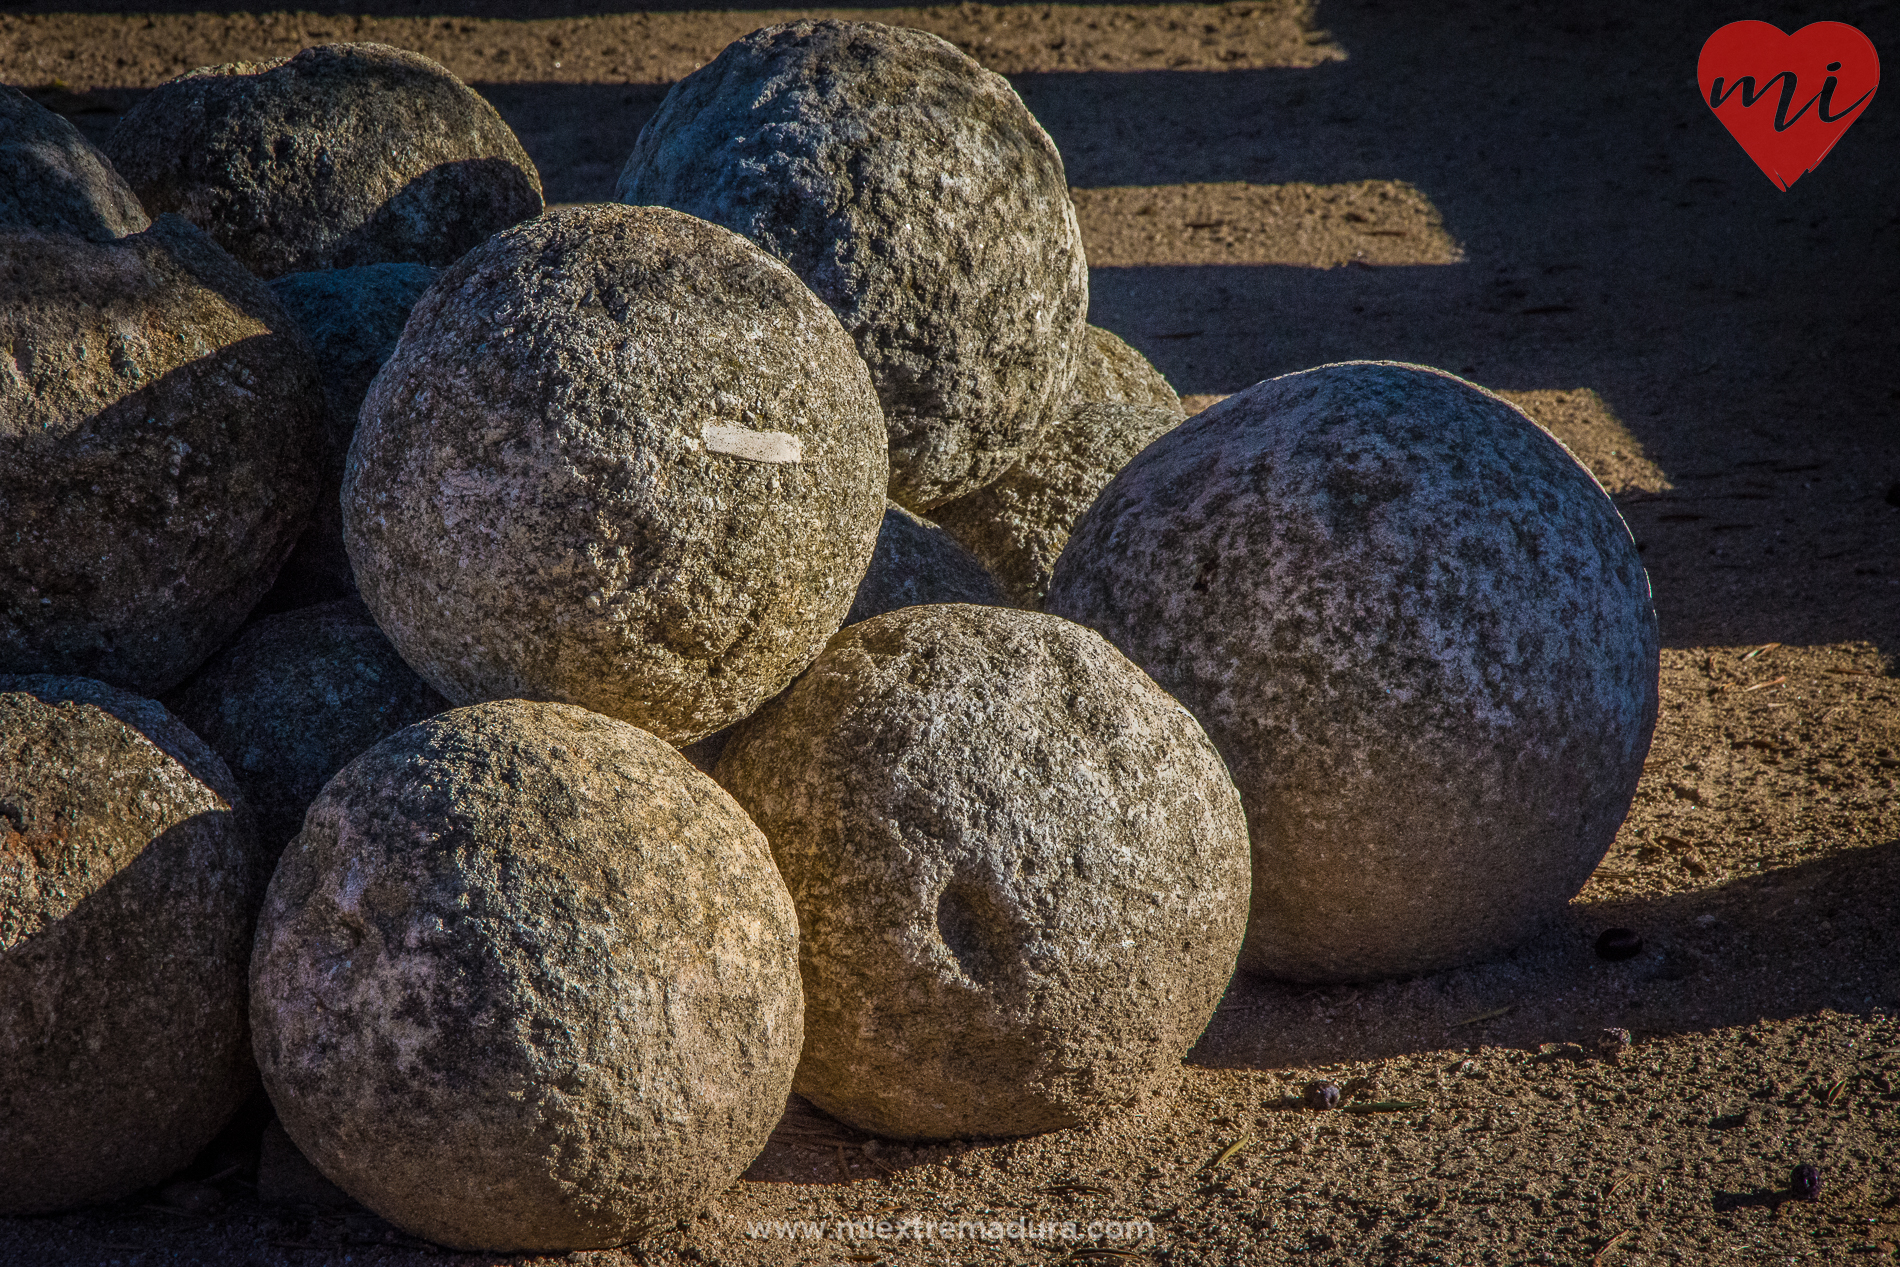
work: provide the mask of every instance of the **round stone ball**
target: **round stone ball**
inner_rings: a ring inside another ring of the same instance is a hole
[[[249,820],[229,771],[207,746],[156,703],[90,679],[0,675],[0,1216],[32,1215],[120,1199],[177,1171],[214,1138],[257,1085],[246,1024],[247,966],[262,880]]]
[[[611,1246],[692,1213],[734,1181],[762,1148],[783,1112],[802,1038],[796,916],[763,837],[729,797],[653,735],[575,706],[506,700],[455,710],[402,730],[354,760],[325,787],[273,877],[259,922],[252,976],[252,1021],[262,1078],[289,1138],[336,1186],[402,1229],[456,1249],[542,1253]]]
[[[12,349],[0,363],[0,653],[0,672],[87,675],[154,697],[175,687],[237,629],[272,582],[309,519],[325,418],[321,392],[307,346],[266,286],[185,220],[161,215],[146,232],[103,243],[24,230],[0,231],[0,346]]]
[[[1578,892],[1604,854],[1630,806],[1658,713],[1659,636],[1649,586],[1630,534],[1609,497],[1560,443],[1504,400],[1441,371],[1396,363],[1352,361],[1267,380],[1197,415],[1142,452],[1111,483],[1077,526],[1059,561],[1045,608],[1098,629],[1195,713],[1219,747],[1246,803],[1254,857],[1253,905],[1242,968],[1302,982],[1346,982],[1422,972],[1492,956],[1518,943]]]
[[[881,419],[865,367],[831,312],[782,264],[732,232],[668,209],[601,205],[560,209],[491,239],[447,271],[417,304],[401,340],[366,397],[343,480],[345,540],[364,601],[402,656],[453,704],[519,696],[575,703],[645,728],[671,743],[690,743],[749,713],[803,670],[844,619],[877,539],[887,472]]]
[[[27,228],[103,241],[143,231],[150,226],[147,216],[127,184],[104,157],[71,123],[10,86],[0,85],[0,228]]]
[[[340,495],[342,472],[361,406],[371,381],[394,349],[413,306],[441,271],[422,265],[397,263],[287,274],[270,282],[271,291],[309,341],[321,379],[329,421],[325,431],[317,501],[311,522],[257,610],[269,614],[356,596],[358,591],[342,538]]]
[[[838,315],[872,371],[889,429],[891,499],[918,513],[988,483],[1014,464],[1067,403],[1087,311],[1087,266],[1060,155],[1009,84],[936,35],[873,23],[804,20],[761,29],[729,45],[713,62],[675,85],[640,135],[615,191],[621,202],[671,206],[732,228],[787,262]]]
[[[398,730],[451,707],[402,660],[358,600],[339,600],[255,620],[164,703],[217,753],[231,771],[255,816],[260,849],[270,866],[301,829],[305,811],[332,776],[357,755]]]
[[[337,43],[308,48],[290,57],[196,69],[150,91],[112,130],[104,149],[149,212],[177,212],[197,224],[259,276],[398,261],[445,266],[496,232],[542,211],[542,189],[535,166],[495,109],[438,63],[412,52],[373,43]]]
[[[1094,1122],[1118,1107],[1171,1091],[1184,1055],[1200,1035],[1228,984],[1245,929],[1250,867],[1243,808],[1212,744],[1185,711],[1094,632],[1040,613],[966,605],[911,606],[846,628],[792,689],[738,729],[715,774],[765,832],[798,911],[807,1037],[794,1088],[833,1117],[876,1134],[908,1140],[1022,1135]]]

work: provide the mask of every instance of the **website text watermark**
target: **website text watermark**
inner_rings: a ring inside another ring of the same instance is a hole
[[[797,1241],[892,1242],[1046,1242],[1088,1244],[1122,1244],[1153,1241],[1157,1236],[1153,1223],[1143,1219],[1104,1219],[1088,1220],[1032,1219],[990,1220],[970,1218],[933,1218],[918,1216],[829,1220],[752,1220],[745,1223],[748,1238]]]

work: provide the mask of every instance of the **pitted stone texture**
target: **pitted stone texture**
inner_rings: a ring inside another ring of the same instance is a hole
[[[1089,403],[1077,406],[1063,421],[1046,431],[1028,457],[996,483],[937,509],[942,527],[972,551],[1004,584],[1012,601],[1030,608],[1040,607],[1072,528],[1114,476],[1139,452],[1183,421],[1178,409],[1146,404]]]
[[[1071,397],[1075,405],[1108,404],[1154,406],[1182,415],[1181,400],[1165,377],[1143,355],[1112,332],[1090,325],[1086,331],[1086,343],[1078,353],[1078,369]]]
[[[309,340],[322,380],[328,416],[318,497],[311,523],[258,609],[268,614],[355,596],[357,589],[342,538],[340,495],[342,472],[360,408],[371,381],[395,348],[413,306],[441,271],[421,265],[399,263],[287,274],[271,282],[271,290]]]
[[[1087,266],[1060,155],[1009,84],[933,34],[871,23],[801,21],[762,29],[728,46],[713,62],[674,86],[636,143],[615,193],[620,202],[671,206],[736,230],[785,261],[834,309],[871,369],[889,428],[891,500],[919,512],[991,482],[1016,461],[1068,400],[1087,311]]]
[[[246,972],[261,883],[250,823],[230,774],[208,747],[156,703],[89,679],[0,675],[0,1214],[17,1217],[115,1200],[171,1175],[212,1140],[257,1084],[246,1026]]]
[[[0,228],[26,228],[105,241],[148,229],[148,218],[126,182],[70,122],[13,88],[0,84]]]
[[[237,629],[271,583],[309,519],[325,410],[306,342],[264,285],[184,219],[162,215],[147,232],[103,244],[21,230],[0,232],[0,348],[0,456],[0,671],[84,675],[156,697],[177,685]]]
[[[691,1213],[735,1180],[758,1153],[783,1111],[802,1038],[796,916],[763,837],[729,797],[654,736],[575,706],[507,700],[452,711],[401,731],[357,758],[326,786],[276,871],[260,918],[252,976],[252,1020],[260,1069],[286,1133],[333,1183],[399,1227],[453,1248],[539,1252],[610,1246]]]
[[[285,845],[301,830],[305,811],[331,777],[353,758],[397,730],[448,709],[450,705],[404,663],[358,600],[341,600],[258,619],[164,702],[226,762],[255,814],[260,847],[272,867]]]
[[[600,205],[558,210],[494,238],[446,272],[416,306],[402,340],[365,400],[344,480],[345,539],[364,600],[403,657],[452,703],[501,698],[560,698],[638,725],[673,743],[688,743],[748,714],[802,671],[844,619],[872,552],[886,501],[883,425],[864,365],[830,312],[781,264],[732,232],[666,209]]]
[[[1190,716],[1095,633],[1046,615],[991,607],[940,605],[905,608],[846,628],[791,690],[740,727],[716,774],[764,831],[799,912],[807,1037],[795,1088],[832,1116],[896,1139],[1020,1135],[1086,1123],[1130,1101],[1171,1090],[1183,1056],[1200,1035],[1229,981],[1245,927],[1250,874],[1243,810],[1215,749]]]
[[[1352,362],[1270,379],[1192,418],[1130,462],[1077,526],[1057,568],[1045,608],[1099,629],[1197,715],[1220,748],[1247,804],[1255,867],[1253,908],[1242,968],[1306,982],[1348,981],[1415,973],[1477,959],[1509,948],[1578,892],[1607,849],[1631,802],[1658,712],[1659,640],[1647,577],[1616,507],[1566,449],[1509,403],[1443,372],[1396,363]]]
[[[542,211],[542,190],[535,166],[495,109],[442,66],[418,54],[370,42],[311,47],[288,58],[197,69],[155,88],[127,113],[107,139],[106,152],[149,211],[182,213],[260,276],[389,262],[447,265],[494,233]]]

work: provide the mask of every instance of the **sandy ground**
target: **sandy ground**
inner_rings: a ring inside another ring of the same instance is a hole
[[[1605,864],[1560,920],[1508,959],[1400,982],[1316,991],[1240,977],[1185,1067],[1179,1095],[1084,1131],[914,1150],[864,1137],[795,1102],[765,1155],[697,1221],[657,1232],[642,1248],[545,1258],[448,1254],[406,1239],[363,1210],[260,1205],[243,1162],[216,1184],[224,1209],[192,1215],[155,1193],[72,1216],[0,1221],[4,1263],[964,1263],[1056,1261],[1632,1264],[1892,1260],[1900,1243],[1900,797],[1900,320],[1900,112],[1879,96],[1814,175],[1779,193],[1698,101],[1693,68],[1703,38],[1739,13],[1721,5],[1322,2],[1318,5],[1018,6],[852,11],[937,31],[1009,76],[1063,150],[1093,264],[1091,317],[1143,351],[1199,403],[1276,374],[1354,357],[1440,365],[1512,396],[1569,443],[1617,498],[1649,565],[1664,633],[1662,721],[1635,808]],[[114,14],[53,5],[0,5],[0,74],[101,137],[141,91],[184,69],[342,39],[375,39],[423,50],[478,86],[521,134],[555,203],[602,199],[668,84],[775,14],[561,6],[443,5],[421,0],[338,14]],[[1795,3],[1759,13],[1790,29],[1821,18],[1855,23],[1882,49],[1900,48],[1900,10]],[[785,1237],[752,1233],[797,1220],[857,1220],[864,1236]],[[1309,1113],[1296,1097],[1316,1077],[1340,1083],[1352,1112]],[[1606,926],[1637,929],[1644,953],[1613,964],[1591,950]],[[1820,1202],[1787,1200],[1789,1170],[1804,1161],[1824,1170]],[[1635,1045],[1616,1062],[1593,1054],[1604,1026],[1629,1028]],[[1069,1221],[1084,1239],[1021,1239],[1008,1228]],[[905,1218],[970,1225],[921,1240]]]

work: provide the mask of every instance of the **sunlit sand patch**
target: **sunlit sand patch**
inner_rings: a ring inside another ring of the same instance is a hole
[[[1598,393],[1586,387],[1568,390],[1496,391],[1498,395],[1512,402],[1566,445],[1612,495],[1667,491],[1674,487],[1662,470],[1645,455],[1641,445]]]
[[[469,83],[672,83],[712,60],[728,43],[763,26],[804,17],[870,21],[919,28],[940,35],[999,73],[1178,70],[1197,71],[1308,68],[1347,57],[1326,31],[1315,28],[1311,0],[1261,0],[1226,4],[1104,5],[959,5],[881,9],[827,9],[629,13],[554,19],[404,18],[312,13],[63,15],[57,42],[37,35],[35,16],[0,14],[0,46],[9,50],[5,81],[18,85],[56,84],[78,94],[97,88],[149,88],[180,72],[207,65],[284,56],[316,44],[337,41],[374,41],[423,53]]]
[[[1493,391],[1526,412],[1533,421],[1557,437],[1613,496],[1640,492],[1663,492],[1673,488],[1664,471],[1646,456],[1641,445],[1597,392],[1587,388],[1562,390]],[[1181,396],[1183,410],[1191,416],[1227,398],[1227,394],[1192,394]]]
[[[1349,265],[1430,265],[1463,263],[1464,251],[1446,229],[1442,215],[1422,191],[1403,181],[1374,180],[1328,185],[1306,184],[1260,185],[1241,182],[1078,189],[1072,191],[1091,267],[1178,265],[1286,265],[1327,268]]]

